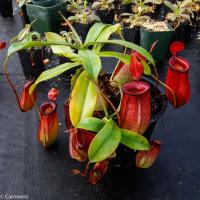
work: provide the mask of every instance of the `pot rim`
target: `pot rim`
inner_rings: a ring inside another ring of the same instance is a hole
[[[177,56],[172,56],[169,60],[169,64],[171,69],[175,71],[180,73],[184,73],[190,70],[189,62],[185,59],[183,57]],[[177,60],[180,59],[185,62],[185,69],[183,70],[179,70],[175,68],[174,63],[176,60]]]
[[[48,101],[50,102],[46,102],[42,104],[41,104],[39,109],[41,114],[45,115],[49,115],[53,113],[53,111],[54,113],[57,107],[57,104],[53,101]],[[52,108],[50,112],[45,112],[45,109],[49,107],[51,107]]]
[[[144,94],[149,91],[150,91],[150,85],[147,83],[143,81],[130,81],[132,82],[125,83],[122,87],[122,91],[126,94],[133,96],[137,96],[143,94]],[[142,87],[141,86],[141,90],[135,92],[129,91],[130,88],[129,87],[130,85],[137,90],[138,90],[137,86],[139,83]]]

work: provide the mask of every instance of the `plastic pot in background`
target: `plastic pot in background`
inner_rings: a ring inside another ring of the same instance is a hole
[[[11,17],[13,15],[13,11],[12,0],[0,0],[0,12],[3,17]]]
[[[50,1],[48,1],[42,2],[44,1],[39,2],[40,5],[45,3],[45,6],[41,6],[32,4],[27,4],[27,11],[30,21],[31,22],[37,19],[33,24],[32,26],[33,30],[38,32],[41,33],[52,31],[53,32],[59,32],[61,20],[61,16],[59,15],[59,11],[64,15],[66,15],[67,10],[66,9],[66,3],[60,0],[55,0],[53,6],[52,3],[54,2]]]
[[[189,41],[190,41],[192,32],[192,26],[188,25],[190,24],[185,23],[181,23],[180,26],[178,26],[175,30],[173,38],[174,41],[181,41],[185,43]]]
[[[93,22],[88,24],[74,23],[73,26],[74,28],[80,37],[81,37],[82,41],[85,41],[87,34],[89,30],[94,23]]]
[[[156,5],[154,12],[154,13],[151,14],[151,19],[155,20],[164,21],[165,19],[165,17],[166,13],[165,8],[163,4],[158,4],[160,5]]]
[[[23,5],[20,9],[21,17],[22,25],[25,26],[26,24],[30,24],[30,22],[27,12],[26,5]]]
[[[114,10],[115,9],[110,9],[112,10],[96,10],[96,13],[99,17],[101,21],[102,22],[108,24],[112,24],[114,19],[114,13],[115,15]]]
[[[33,5],[41,6],[46,7],[54,6],[56,3],[56,1],[54,0],[32,0]]]
[[[140,27],[136,27],[130,28],[128,24],[123,23],[123,28],[122,32],[123,36],[126,41],[132,42],[136,44],[140,44]]]
[[[152,54],[155,60],[161,61],[166,57],[169,55],[169,45],[172,40],[174,31],[172,28],[170,31],[162,31],[156,32],[150,31],[146,29],[143,27],[141,27],[140,30],[140,45],[144,48],[149,51],[152,44],[156,41],[158,41],[154,49]]]
[[[43,61],[43,50],[41,49],[35,49],[30,51],[22,50],[18,52],[18,53],[20,60],[22,68],[24,75],[27,80],[36,79],[45,69]]]
[[[132,13],[132,3],[128,3],[130,4],[126,4],[122,5],[124,4],[119,5],[119,9],[120,13]]]

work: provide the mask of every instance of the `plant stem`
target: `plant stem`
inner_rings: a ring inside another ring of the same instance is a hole
[[[66,24],[67,22],[67,24],[71,30],[74,34],[80,46],[84,45],[83,44],[78,35],[76,31],[70,23],[64,16],[60,11],[59,13],[65,22]]]
[[[171,88],[161,81],[156,77],[155,76],[151,74],[151,77],[157,81],[159,83],[168,89],[171,93],[173,97],[174,105],[175,108],[176,106],[176,97],[174,92]]]
[[[102,98],[102,106],[103,106],[106,117],[109,118],[109,117],[105,104],[103,100],[103,98],[108,102],[116,114],[118,119],[119,126],[121,126],[121,120],[118,112],[114,105],[112,103],[106,95],[104,94],[103,93],[99,88],[95,81],[90,78],[91,77],[86,76],[95,86],[99,93],[101,98]]]

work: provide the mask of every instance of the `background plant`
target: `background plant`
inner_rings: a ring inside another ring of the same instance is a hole
[[[195,5],[192,3],[196,3],[192,0],[188,0],[178,1],[177,2],[172,4],[170,1],[165,0],[164,3],[171,11],[172,12],[168,13],[166,17],[167,21],[171,22],[173,28],[177,28],[181,23],[190,23],[191,25],[191,15],[193,15],[192,8],[191,10],[192,5]]]
[[[16,1],[18,5],[20,8],[24,5],[28,4],[29,3],[33,1],[31,0],[18,0]]]
[[[92,8],[98,10],[110,10],[115,8],[114,2],[116,1],[114,0],[97,0],[99,1],[95,1],[92,5]]]

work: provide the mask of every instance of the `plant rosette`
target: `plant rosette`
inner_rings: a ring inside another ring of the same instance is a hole
[[[170,100],[176,106],[176,95],[175,91],[158,79],[155,63],[154,59],[148,51],[136,44],[119,39],[110,39],[111,34],[117,34],[120,38],[121,34],[121,28],[120,24],[110,25],[111,24],[96,23],[91,27],[83,43],[69,22],[69,26],[74,33],[77,39],[77,45],[68,43],[63,37],[55,33],[47,32],[44,38],[40,41],[35,41],[29,37],[26,41],[13,43],[9,48],[6,61],[4,65],[5,74],[8,81],[10,80],[7,71],[7,60],[13,53],[23,49],[38,46],[50,46],[55,54],[67,57],[69,61],[53,68],[43,72],[31,86],[29,90],[29,95],[33,95],[36,88],[42,82],[58,76],[66,71],[76,67],[79,67],[71,80],[71,93],[69,99],[65,102],[66,124],[69,134],[69,148],[71,157],[79,161],[88,161],[85,171],[73,170],[74,174],[79,174],[86,177],[91,166],[92,168],[89,174],[89,179],[92,184],[96,184],[106,172],[113,159],[119,157],[117,150],[120,144],[136,152],[136,162],[133,157],[133,161],[137,167],[146,168],[150,167],[156,159],[160,151],[160,141],[150,141],[145,137],[145,133],[151,122],[153,105],[156,107],[151,96],[152,84],[143,79],[143,75],[148,76],[156,81],[156,85],[161,85],[167,88],[167,91],[171,93]],[[54,142],[57,135],[57,119],[56,114],[51,117],[50,114],[54,111],[56,112],[54,104],[49,105],[51,110],[47,109],[45,103],[45,109],[41,108],[42,114],[47,114],[56,124],[52,128],[48,122],[48,132],[43,132],[39,131],[40,140],[45,148]],[[109,78],[104,74],[105,79],[101,79],[103,67],[101,61],[101,57],[113,57],[119,59],[119,62]],[[112,51],[106,51],[101,48],[106,44],[113,45],[119,45],[130,49],[132,53],[128,54]],[[53,89],[49,95],[53,99],[57,93]],[[155,99],[159,99],[162,95],[155,92]],[[41,127],[47,123],[41,117]],[[45,139],[46,135],[52,138],[49,142]],[[155,72],[151,72],[150,64]]]
[[[164,0],[164,4],[171,10],[166,16],[166,20],[170,23],[173,28],[176,29],[181,23],[185,23],[192,24],[191,19],[192,16],[193,18],[193,11],[194,11],[193,7],[196,7],[197,1],[189,0],[178,1],[175,3],[171,3],[170,1]]]

